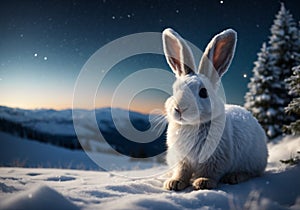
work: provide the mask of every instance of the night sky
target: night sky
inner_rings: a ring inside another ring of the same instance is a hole
[[[223,79],[223,83],[228,103],[243,104],[248,81],[253,67],[253,63],[257,58],[256,54],[260,49],[262,42],[267,41],[275,14],[279,11],[280,5],[279,1],[261,0],[248,1],[228,0],[214,0],[192,1],[183,0],[173,1],[166,0],[156,1],[145,0],[141,1],[118,1],[102,0],[94,1],[64,0],[18,1],[1,1],[0,12],[0,105],[24,108],[51,108],[58,109],[71,108],[74,84],[81,69],[91,55],[104,45],[123,36],[140,32],[161,32],[168,27],[172,27],[186,39],[203,50],[213,35],[227,28],[232,28],[238,32],[238,42],[236,52],[232,65]],[[111,75],[106,82],[112,84],[120,82],[122,73],[125,75],[142,67],[146,68],[155,67],[169,70],[163,56],[153,58],[134,60],[120,63],[119,67],[123,72],[118,75],[117,73]],[[141,111],[150,111],[150,103],[161,106],[166,95],[161,94],[156,101],[155,94],[150,94],[148,100],[141,100],[135,103],[134,109]],[[295,20],[300,21],[300,0],[285,0],[285,6],[292,13]],[[107,93],[97,96],[97,107],[108,106],[107,97],[111,94],[111,90],[107,89]],[[147,103],[149,107],[145,108],[143,103]]]

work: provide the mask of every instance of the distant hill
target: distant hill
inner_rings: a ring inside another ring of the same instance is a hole
[[[101,142],[97,141],[98,137],[98,133],[90,124],[87,117],[93,113],[93,111],[87,110],[75,110],[81,114],[76,116],[76,120],[79,124],[81,130],[80,135],[84,135],[84,138],[81,138],[81,142],[79,142],[73,124],[72,109],[62,110],[43,109],[33,110],[18,109],[0,106],[0,131],[6,132],[22,138],[26,138],[71,149],[81,150],[83,146],[86,150],[102,152],[107,152],[113,148],[118,152],[129,156],[138,158],[155,156],[162,153],[166,150],[165,141],[165,131],[154,141],[147,143],[138,143],[126,138],[118,132],[114,123],[111,112],[114,111],[118,121],[125,130],[128,125],[126,118],[129,114],[130,122],[138,131],[145,131],[150,128],[149,115],[134,112],[121,109],[103,108],[95,110],[95,114],[99,130],[100,130],[105,140]]]

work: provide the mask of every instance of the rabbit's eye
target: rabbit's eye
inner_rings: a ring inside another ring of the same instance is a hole
[[[207,98],[208,96],[207,89],[205,88],[201,88],[199,92],[199,96],[202,98]]]

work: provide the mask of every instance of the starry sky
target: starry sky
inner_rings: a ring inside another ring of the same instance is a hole
[[[274,18],[280,7],[280,1],[260,0],[247,1],[229,0],[207,0],[195,1],[179,0],[175,1],[167,0],[152,0],[134,1],[122,0],[117,1],[107,0],[88,1],[82,0],[31,0],[21,1],[10,0],[0,2],[0,105],[30,109],[43,108],[63,109],[72,107],[72,99],[75,82],[81,69],[93,53],[106,44],[125,35],[142,32],[161,32],[168,27],[172,27],[186,39],[203,50],[213,35],[227,28],[234,28],[238,34],[238,42],[235,57],[229,70],[222,80],[228,103],[243,104],[247,85],[256,56],[263,42],[267,41]],[[133,58],[120,63],[115,67],[120,73],[112,73],[107,79],[107,91],[97,95],[97,107],[109,106],[109,99],[112,92],[111,87],[118,84],[122,79],[122,77],[142,68],[162,68],[170,71],[163,56],[152,56],[138,58]],[[145,112],[162,105],[167,96],[166,94],[153,92],[138,95],[132,103],[132,109]],[[295,20],[300,21],[300,0],[285,0],[285,6],[292,13]],[[85,108],[84,104],[80,108]]]

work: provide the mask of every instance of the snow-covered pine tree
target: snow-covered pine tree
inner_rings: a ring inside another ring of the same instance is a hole
[[[251,111],[260,123],[270,138],[274,137],[281,132],[281,127],[276,123],[278,120],[282,120],[282,115],[278,115],[278,108],[282,105],[279,103],[278,105],[278,98],[276,94],[282,87],[282,81],[280,81],[280,72],[277,68],[276,72],[274,69],[274,60],[269,54],[269,48],[267,48],[266,43],[263,43],[260,54],[258,52],[258,58],[256,62],[254,62],[253,75],[248,85],[249,90],[246,94],[245,99],[245,108]]]
[[[288,115],[285,113],[285,109],[293,98],[288,93],[288,89],[285,80],[291,76],[292,72],[291,70],[293,66],[299,65],[300,50],[299,31],[296,26],[296,22],[294,21],[292,16],[282,2],[280,10],[277,15],[271,28],[271,35],[269,39],[269,47],[263,45],[261,53],[258,54],[258,59],[253,70],[254,75],[249,84],[248,85],[249,91],[245,97],[246,100],[245,107],[254,114],[265,130],[270,139],[274,138],[282,134],[282,125],[289,124],[295,119],[295,114]]]
[[[282,87],[276,93],[278,100],[277,104],[279,105],[277,109],[278,121],[274,122],[281,127],[285,124],[289,124],[295,120],[295,115],[291,113],[291,115],[286,115],[284,108],[288,106],[288,105],[292,99],[292,96],[288,94],[288,87],[284,81],[292,75],[291,69],[295,66],[299,65],[299,55],[300,48],[299,41],[299,31],[297,27],[296,23],[290,13],[285,7],[283,3],[281,3],[281,7],[271,28],[271,34],[269,42],[270,46],[270,55],[274,61],[274,71],[280,71],[279,79],[284,82],[281,83]],[[274,137],[282,133],[281,129]]]
[[[297,116],[294,122],[291,122],[289,125],[285,126],[285,130],[292,133],[294,135],[300,135],[300,65],[296,67],[295,67],[292,69],[293,73],[293,75],[289,78],[285,80],[287,82],[289,90],[289,94],[293,97],[293,99],[285,109],[285,111],[289,114],[293,113],[293,114],[297,115]]]

